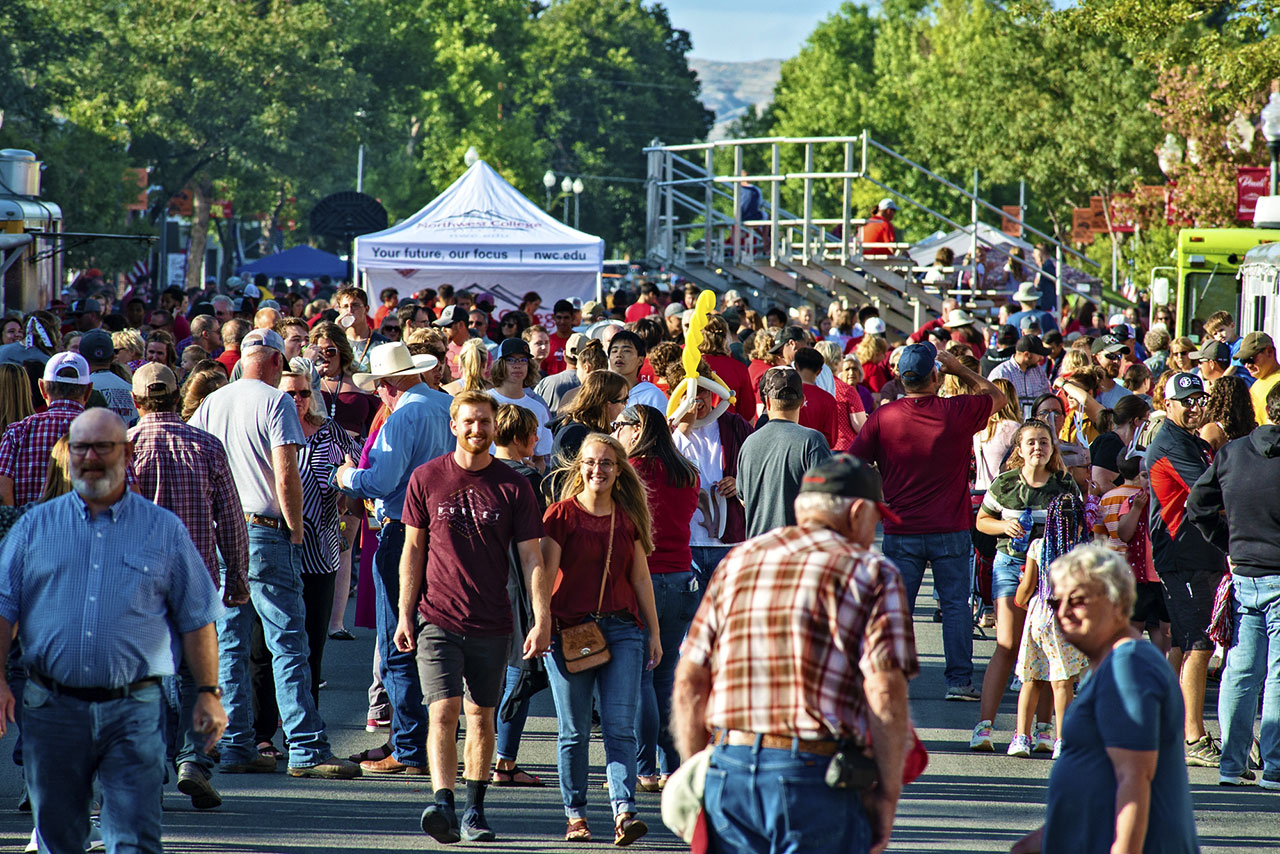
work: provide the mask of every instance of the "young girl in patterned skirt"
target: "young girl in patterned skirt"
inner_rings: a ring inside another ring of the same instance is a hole
[[[1073,681],[1089,667],[1086,656],[1065,640],[1057,621],[1048,569],[1054,560],[1091,539],[1091,529],[1086,519],[1084,503],[1075,495],[1065,494],[1054,498],[1047,512],[1043,537],[1032,542],[1028,548],[1026,566],[1015,596],[1016,603],[1027,609],[1016,672],[1022,683],[1018,701],[1017,730],[1008,751],[1010,756],[1029,757],[1032,747],[1031,734],[1036,706],[1045,683],[1049,683],[1054,697],[1056,733],[1052,758],[1057,758],[1061,750],[1062,722],[1067,708],[1073,698]]]

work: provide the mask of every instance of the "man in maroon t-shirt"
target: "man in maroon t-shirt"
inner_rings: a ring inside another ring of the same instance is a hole
[[[838,411],[836,401],[833,395],[818,387],[815,383],[824,363],[822,355],[814,348],[803,348],[796,351],[793,359],[793,363],[803,382],[804,404],[800,411],[799,425],[819,431],[826,440],[829,448],[834,452],[838,447]]]
[[[554,332],[550,337],[550,348],[548,357],[542,362],[541,369],[544,377],[566,370],[565,350],[570,337],[574,334],[574,306],[569,300],[561,299],[554,304],[553,311]]]
[[[428,755],[435,797],[420,816],[423,831],[441,843],[494,840],[495,836],[484,818],[483,801],[495,745],[494,711],[501,697],[513,624],[507,588],[510,546],[515,543],[531,597],[534,623],[522,645],[525,659],[544,653],[550,644],[550,599],[553,578],[542,566],[539,544],[543,532],[539,504],[529,481],[489,455],[495,432],[496,402],[481,392],[462,392],[452,401],[450,427],[457,439],[456,450],[416,468],[408,483],[402,517],[406,530],[400,566],[400,609],[395,645],[405,653],[416,648],[424,700],[429,708]],[[464,707],[468,721],[464,759],[467,800],[460,826],[453,800],[457,761],[456,726]]]
[[[639,287],[638,300],[627,308],[625,314],[625,322],[633,323],[645,317],[658,315],[660,311],[657,301],[659,292],[657,286],[652,283],[646,282]]]
[[[922,582],[925,564],[930,563],[942,613],[947,700],[980,700],[981,694],[972,684],[972,618],[970,609],[971,509],[968,480],[972,438],[1006,402],[1003,394],[987,379],[963,366],[954,356],[926,342],[907,346],[899,358],[898,372],[907,396],[875,409],[852,443],[849,453],[876,464],[884,480],[885,500],[901,520],[884,523],[883,551],[902,571],[912,609]],[[943,398],[937,395],[943,373],[954,375],[980,393]]]

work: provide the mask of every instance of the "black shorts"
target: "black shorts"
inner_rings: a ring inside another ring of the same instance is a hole
[[[1195,570],[1189,571],[1178,570],[1160,573],[1171,626],[1172,645],[1184,651],[1203,650],[1213,650],[1214,644],[1207,635],[1217,588],[1222,576],[1222,572]]]
[[[1160,623],[1168,623],[1170,620],[1162,584],[1158,582],[1141,582],[1136,585],[1137,593],[1131,621],[1142,624],[1145,628],[1154,628]]]
[[[512,636],[470,636],[453,633],[432,624],[423,624],[418,633],[416,658],[424,701],[427,705],[440,700],[464,696],[478,707],[494,708],[500,703]]]

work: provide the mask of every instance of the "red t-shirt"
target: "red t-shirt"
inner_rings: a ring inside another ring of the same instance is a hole
[[[539,504],[530,482],[501,461],[492,460],[486,468],[473,472],[462,469],[451,452],[418,467],[409,478],[401,520],[408,526],[427,530],[429,539],[424,586],[417,610],[427,622],[451,632],[481,636],[511,635],[513,629],[512,612],[507,590],[511,544],[538,539],[543,535]]]
[[[864,383],[872,392],[878,393],[881,389],[893,376],[887,360],[863,365]]]
[[[985,395],[962,395],[950,398],[935,397],[903,398],[876,408],[849,448],[852,454],[877,465],[883,479],[885,501],[902,519],[901,524],[883,523],[887,534],[929,534],[968,531],[972,523],[968,481],[972,436],[985,426],[991,414],[991,398]]]
[[[637,378],[639,382],[648,382],[656,385],[657,378],[651,364],[646,356],[642,361],[641,367],[638,371]]]
[[[658,309],[656,305],[643,302],[636,302],[629,306],[625,312],[625,322],[630,323],[634,323],[640,319],[658,314]]]
[[[236,350],[225,350],[215,359],[227,368],[228,375],[230,375],[240,358],[240,353],[238,349]]]
[[[571,626],[584,622],[590,614],[596,612],[608,549],[610,516],[592,516],[573,497],[549,506],[543,518],[545,535],[561,545],[562,552],[551,603],[551,614],[559,626]],[[613,549],[608,575],[605,580],[603,601],[598,610],[605,612],[628,611],[640,623],[638,603],[630,579],[636,536],[635,527],[621,508],[615,505]]]
[[[660,574],[690,571],[692,560],[690,542],[690,523],[698,504],[699,488],[697,480],[683,488],[672,486],[668,483],[667,471],[662,461],[655,457],[637,457],[630,460],[647,489],[652,520],[655,549],[648,557],[648,566],[651,574]]]
[[[893,243],[897,242],[894,227],[879,214],[873,214],[861,230],[861,240],[863,244],[874,244]],[[869,257],[880,256],[889,256],[894,254],[894,250],[887,247],[868,247],[862,250],[862,254]]]
[[[849,419],[850,414],[865,411],[861,396],[855,387],[835,377],[835,398],[837,410],[837,443],[832,446],[832,451],[841,450],[849,448],[856,434]]]
[[[720,354],[704,354],[704,359],[712,369],[736,395],[736,403],[732,409],[749,422],[755,422],[757,401],[756,388],[757,379],[753,378],[748,367],[732,356]]]
[[[800,411],[799,422],[801,426],[808,427],[822,433],[830,449],[838,449],[837,403],[832,395],[815,385],[805,383],[803,387],[805,401]]]
[[[568,366],[563,355],[568,342],[568,337],[562,338],[553,333],[550,337],[549,355],[542,363],[542,373],[544,377],[563,371]]]
[[[759,397],[758,393],[763,376],[772,365],[765,361],[757,359],[752,359],[748,368],[748,372],[751,380],[753,391],[757,393],[757,401],[759,401]],[[756,414],[753,412],[751,416],[742,416],[751,424],[755,424]]]

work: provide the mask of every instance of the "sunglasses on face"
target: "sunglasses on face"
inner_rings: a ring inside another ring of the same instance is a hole
[[[619,420],[611,422],[610,427],[611,431],[615,431],[622,427],[637,427],[638,423],[632,421]]]
[[[317,353],[327,358],[332,358],[338,355],[338,349],[333,346],[323,348],[319,348]]]
[[[1065,599],[1054,597],[1047,598],[1046,602],[1053,611],[1057,612],[1061,610],[1061,606],[1065,604],[1069,610],[1075,610],[1085,606],[1095,597],[1092,595],[1084,595],[1080,596],[1071,596]]]
[[[380,328],[381,331],[385,333],[393,333],[398,334],[401,330],[401,324],[388,324],[384,323]]]
[[[312,395],[312,390],[308,389],[303,389],[301,390],[289,390],[285,393],[296,399],[309,399]]]

